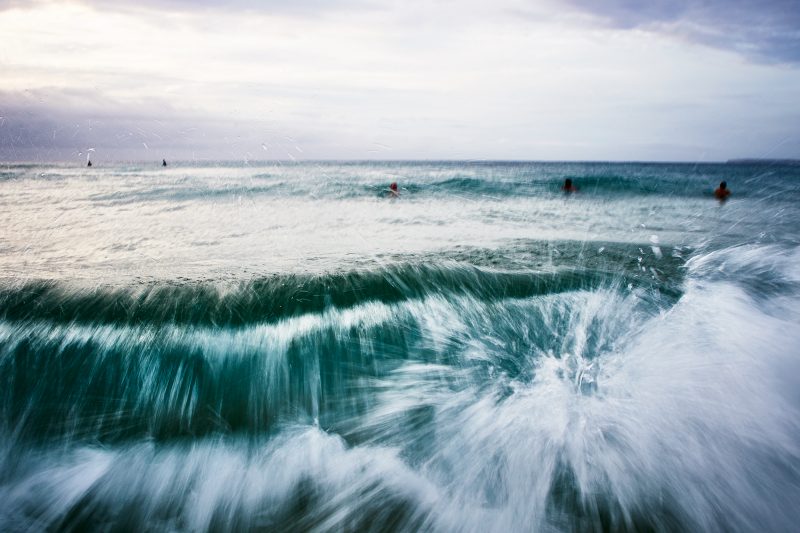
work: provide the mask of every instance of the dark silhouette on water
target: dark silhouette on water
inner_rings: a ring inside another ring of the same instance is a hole
[[[91,160],[88,160],[87,165],[87,167],[91,167],[92,165],[92,164]]]
[[[727,200],[731,193],[731,192],[727,187],[726,181],[722,181],[719,185],[719,187],[714,191],[714,195],[718,200],[723,201]]]
[[[167,166],[167,163],[165,159],[162,159],[162,166],[165,167]]]
[[[562,191],[566,193],[571,193],[576,192],[578,191],[577,187],[574,186],[572,181],[570,178],[566,178],[563,186],[562,187]]]

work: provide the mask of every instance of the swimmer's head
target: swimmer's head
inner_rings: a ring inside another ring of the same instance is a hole
[[[727,184],[726,181],[721,181],[719,187],[721,189],[725,189],[727,188]]]
[[[571,188],[572,186],[572,181],[570,178],[566,178],[568,179],[565,179],[564,186],[566,188]]]
[[[397,191],[397,189],[398,187],[396,182],[392,182],[390,185],[390,189],[393,191]]]

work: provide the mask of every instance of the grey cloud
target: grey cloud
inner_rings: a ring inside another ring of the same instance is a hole
[[[233,111],[213,116],[198,111],[190,112],[177,110],[167,102],[155,99],[126,102],[117,101],[93,90],[71,90],[48,88],[18,92],[0,91],[0,161],[61,161],[85,159],[87,149],[93,148],[93,160],[161,161],[161,159],[270,160],[353,158],[363,157],[363,143],[354,142],[339,132],[318,124],[318,117],[310,124],[306,121],[273,119]]]
[[[695,42],[736,51],[752,59],[765,62],[800,63],[800,0],[656,0],[648,2],[640,2],[628,0],[567,0],[570,4],[584,11],[603,18],[612,26],[625,29],[642,28],[671,32]]]
[[[202,157],[238,159],[259,148],[268,126],[280,130],[278,125],[190,116],[177,112],[166,103],[159,101],[144,101],[132,104],[116,102],[91,91],[43,89],[23,92],[0,92],[0,161],[29,160],[67,160],[83,157],[88,148],[93,148],[97,158],[138,160],[168,158],[191,158],[195,153]]]

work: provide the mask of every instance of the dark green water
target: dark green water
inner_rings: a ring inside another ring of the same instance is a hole
[[[308,163],[289,165],[174,165],[165,170],[120,165],[80,170],[63,166],[11,165],[1,168],[0,310],[0,530],[215,531],[443,531],[790,530],[797,523],[800,492],[800,251],[800,167],[783,165],[440,163]],[[710,193],[726,179],[734,195],[722,205]],[[570,177],[580,190],[567,196],[559,188]],[[399,199],[386,195],[391,180],[399,182]]]

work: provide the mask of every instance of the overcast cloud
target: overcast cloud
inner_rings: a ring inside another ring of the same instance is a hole
[[[628,0],[569,0],[572,5],[603,18],[609,24],[622,29],[644,28],[683,37],[700,43],[733,50],[755,60],[774,62],[800,62],[800,0],[655,0],[644,2],[632,2]]]
[[[368,0],[273,2],[238,1],[220,6],[211,1],[145,0],[133,3],[0,1],[0,80],[0,160],[81,158],[92,147],[97,157],[112,159],[284,159],[325,158],[713,160],[741,157],[800,157],[800,63],[797,2],[784,0],[759,3],[708,1],[650,2],[634,9],[631,2],[610,0],[555,2],[384,2]]]

